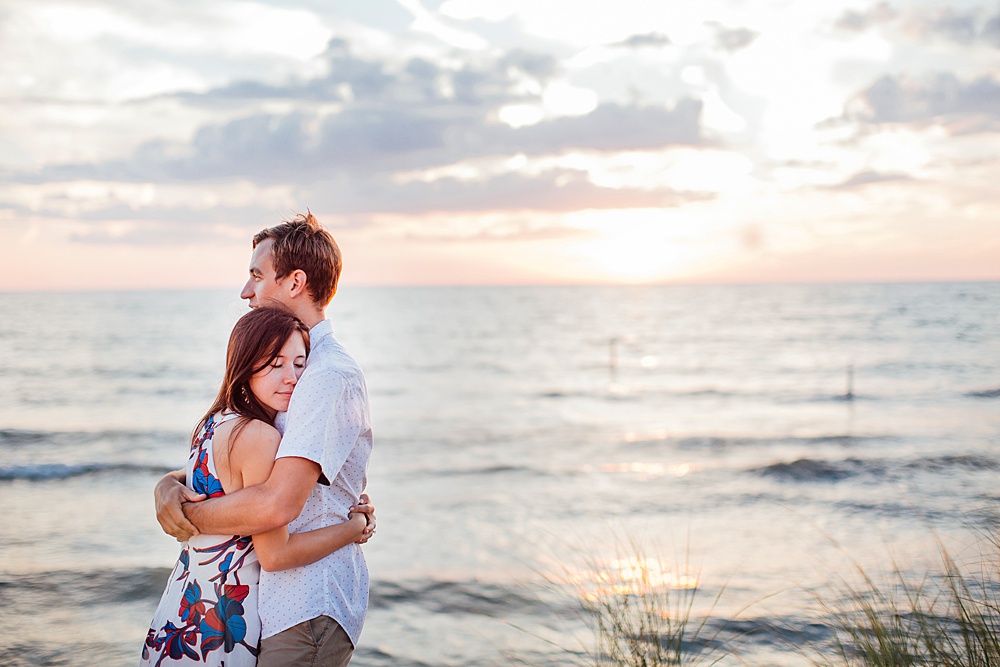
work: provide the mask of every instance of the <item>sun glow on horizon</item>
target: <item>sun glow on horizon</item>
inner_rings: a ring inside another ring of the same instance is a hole
[[[660,209],[592,212],[574,219],[575,224],[591,231],[588,238],[571,243],[571,252],[577,264],[583,264],[590,275],[608,282],[643,283],[682,277],[689,273],[699,259],[700,250],[697,242],[703,232],[695,228],[690,221],[677,220],[673,213]]]

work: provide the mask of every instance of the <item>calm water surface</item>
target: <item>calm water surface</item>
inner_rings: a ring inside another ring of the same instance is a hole
[[[850,572],[853,561],[884,571],[892,560],[916,574],[934,562],[936,538],[961,555],[972,554],[997,505],[1000,450],[1000,283],[960,284],[582,288],[345,288],[329,311],[336,333],[366,369],[377,435],[369,488],[379,509],[379,535],[366,549],[374,581],[372,607],[354,665],[499,665],[516,656],[534,665],[570,664],[588,635],[571,589],[538,585],[597,560],[607,563],[632,539],[667,576],[695,575],[709,600],[726,587],[709,625],[726,634],[743,633],[744,660],[756,665],[809,665],[795,646],[830,639],[814,596]],[[183,465],[190,430],[219,386],[228,331],[246,307],[230,292],[0,295],[0,562],[0,665],[133,665],[178,545],[158,532],[150,490],[162,471]]]

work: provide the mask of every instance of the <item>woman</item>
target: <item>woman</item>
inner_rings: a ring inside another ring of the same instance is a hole
[[[142,651],[141,666],[182,665],[255,666],[260,636],[260,623],[257,607],[257,587],[261,567],[272,571],[307,565],[353,542],[362,540],[372,508],[362,495],[363,504],[353,507],[348,522],[290,536],[286,526],[254,536],[196,535],[185,544],[156,611]],[[187,469],[187,485],[198,493],[214,497],[267,481],[281,437],[272,424],[276,413],[287,410],[293,388],[302,373],[309,350],[309,330],[293,314],[278,308],[260,307],[240,318],[229,339],[225,377],[217,398],[194,431]]]

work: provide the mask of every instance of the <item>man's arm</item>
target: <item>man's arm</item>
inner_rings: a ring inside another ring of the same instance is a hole
[[[276,460],[267,481],[262,484],[245,488],[224,496],[199,502],[187,502],[183,504],[184,514],[200,533],[224,535],[251,535],[265,532],[289,523],[300,514],[320,474],[320,464],[300,457],[284,457]]]

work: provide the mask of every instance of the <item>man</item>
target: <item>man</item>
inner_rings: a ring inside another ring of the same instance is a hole
[[[341,253],[335,241],[310,212],[258,233],[253,240],[250,276],[240,295],[253,307],[278,303],[288,308],[310,328],[311,348],[306,367],[294,391],[286,417],[275,425],[284,432],[272,472],[264,484],[246,488],[222,497],[203,501],[182,484],[183,476],[173,472],[156,485],[157,517],[165,532],[181,540],[199,533],[251,535],[287,524],[292,534],[348,520],[349,508],[359,501],[366,484],[366,469],[372,446],[367,390],[362,370],[335,338],[324,311],[336,291],[341,269]],[[347,665],[359,638],[368,601],[368,572],[361,546],[354,543],[309,566],[278,572],[262,572],[258,594],[263,636],[258,666],[313,665],[340,667]],[[364,540],[375,533],[373,521]]]

